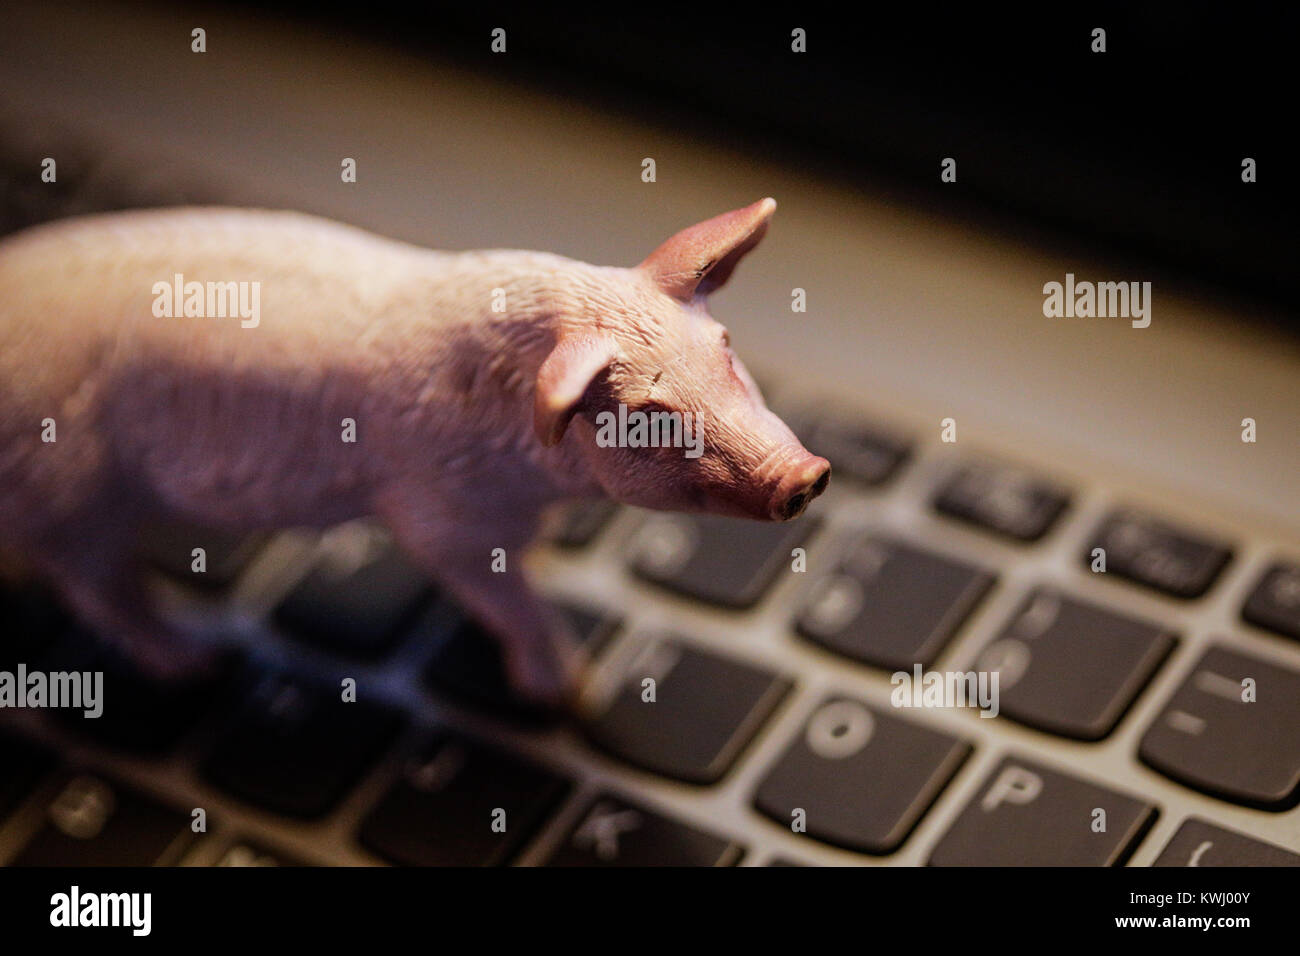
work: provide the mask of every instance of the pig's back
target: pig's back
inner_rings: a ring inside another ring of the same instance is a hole
[[[378,305],[391,298],[393,289],[417,275],[437,254],[330,221],[293,212],[213,208],[122,212],[55,222],[31,229],[0,242],[0,343],[9,348],[34,348],[33,337],[57,343],[57,350],[105,342],[166,345],[194,341],[209,349],[219,345],[225,353],[256,352],[271,358],[291,340],[322,344],[353,340],[371,325]],[[255,329],[242,328],[237,317],[183,316],[184,301],[172,302],[175,317],[155,316],[156,283],[173,286],[178,273],[185,283],[259,283],[263,322]]]
[[[286,431],[310,417],[321,394],[339,389],[373,357],[365,344],[386,332],[382,319],[404,321],[395,311],[421,312],[421,278],[437,254],[298,213],[220,209],[181,209],[111,214],[49,224],[0,241],[0,511],[29,508],[32,494],[60,494],[75,503],[113,457],[131,469],[147,467],[146,456],[169,458],[165,474],[182,487],[212,470],[213,454],[230,456],[240,447],[270,475],[267,458],[278,453],[306,465]],[[178,272],[186,283],[246,283],[246,303],[258,302],[259,325],[245,328],[240,315],[184,317],[184,301],[173,302],[173,316],[155,316],[156,283],[174,284]],[[56,420],[57,444],[41,442],[41,421]],[[238,440],[263,431],[262,442]]]

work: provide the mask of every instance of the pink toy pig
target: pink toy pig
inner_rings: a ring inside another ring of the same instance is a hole
[[[532,538],[543,506],[567,496],[607,496],[633,505],[778,520],[793,518],[828,484],[829,464],[808,452],[766,405],[705,302],[763,236],[776,203],[768,198],[678,232],[635,268],[599,267],[551,254],[521,251],[434,252],[298,213],[211,208],[129,212],[55,222],[0,241],[0,542],[53,583],[84,623],[120,642],[145,669],[163,676],[198,667],[204,654],[153,611],[132,554],[141,523],[164,516],[228,530],[328,525],[367,515],[379,516],[405,552],[501,640],[509,678],[520,693],[550,704],[574,689],[577,658],[511,559],[504,574],[492,571],[494,548],[516,557]],[[699,424],[702,449],[692,458],[679,447],[629,447],[598,440],[597,421],[621,405],[632,411],[690,413]]]

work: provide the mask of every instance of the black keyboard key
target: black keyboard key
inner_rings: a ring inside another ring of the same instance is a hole
[[[1037,729],[1081,740],[1096,741],[1108,736],[1176,645],[1176,638],[1164,628],[1124,616],[1064,596],[1050,589],[1041,589],[1033,593],[1000,636],[986,647],[977,661],[976,670],[999,673],[1000,713]]]
[[[78,774],[71,777],[49,804],[44,825],[32,838],[12,863],[18,866],[143,866],[175,864],[195,838],[190,813],[165,806],[150,798],[90,774]]]
[[[433,594],[429,578],[410,563],[382,529],[366,525],[351,525],[334,529],[323,542],[321,560],[287,595],[272,615],[277,626],[302,641],[364,659],[380,657],[409,632],[409,626]]]
[[[933,850],[928,863],[937,866],[1118,866],[1125,862],[1157,818],[1157,809],[1149,803],[1029,762],[1007,757],[997,768]]]
[[[938,511],[1001,535],[1025,542],[1037,541],[1048,532],[1069,504],[1069,494],[1056,486],[1019,468],[993,463],[964,465],[952,475],[936,497],[934,504]]]
[[[1300,565],[1277,562],[1270,567],[1263,576],[1243,607],[1242,616],[1248,623],[1300,641]]]
[[[566,505],[553,515],[543,534],[549,541],[559,547],[569,549],[581,548],[589,545],[611,520],[618,510],[617,503],[606,500],[576,502]]]
[[[1083,556],[1085,564],[1092,568],[1094,561],[1093,551],[1098,548],[1104,550],[1106,571],[1173,596],[1186,599],[1198,597],[1207,591],[1231,558],[1231,549],[1226,545],[1194,534],[1160,520],[1128,510],[1120,510],[1108,516],[1094,535]]]
[[[681,595],[736,609],[753,607],[782,571],[792,568],[792,549],[803,546],[819,524],[816,518],[805,516],[790,522],[768,523],[710,515],[655,514],[643,524],[630,544],[633,567],[640,576]]]
[[[215,785],[252,805],[297,818],[317,818],[330,811],[388,746],[402,723],[398,714],[362,701],[344,702],[341,689],[313,689],[280,675],[264,675],[256,682],[247,701],[201,767],[206,778]]]
[[[469,707],[525,723],[542,722],[554,716],[528,701],[518,698],[510,688],[506,675],[502,652],[496,640],[472,620],[456,612],[441,608],[431,612],[416,630],[428,638],[435,648],[424,674],[425,684],[437,694]]]
[[[743,846],[609,795],[601,795],[591,804],[545,865],[566,867],[727,866],[735,865],[743,855]]]
[[[509,863],[564,797],[571,786],[559,776],[515,758],[457,737],[441,739],[425,752],[409,762],[402,777],[364,820],[360,832],[361,844],[392,863],[416,866],[491,866]]]
[[[914,664],[930,665],[991,587],[994,575],[958,561],[888,540],[873,538],[860,542],[833,573],[817,581],[797,622],[797,630],[805,637],[832,650],[868,664],[892,670],[911,670]]]
[[[0,823],[30,795],[45,775],[55,764],[54,756],[42,747],[22,739],[5,734],[0,734],[0,789]]]
[[[1300,803],[1300,672],[1215,646],[1206,653],[1145,734],[1139,749],[1140,758],[1162,773],[1190,787],[1230,801],[1267,810],[1284,810]]]
[[[421,638],[434,646],[434,651],[425,672],[425,683],[436,693],[461,704],[521,723],[545,722],[558,716],[514,695],[509,685],[499,644],[475,622],[467,618],[457,609],[445,605],[431,610],[416,628]],[[564,604],[556,607],[572,624],[577,638],[587,653],[594,657],[605,647],[621,625],[620,618],[583,607]]]
[[[1239,833],[1221,828],[1199,819],[1191,818],[1183,823],[1153,865],[1157,867],[1220,867],[1265,866],[1300,867],[1300,855],[1276,846],[1258,841]]]
[[[268,540],[264,534],[246,535],[170,522],[148,526],[143,533],[139,545],[142,556],[159,571],[173,579],[201,590],[215,591],[230,588]],[[196,565],[198,558],[193,551],[202,548],[202,565]]]
[[[683,781],[704,784],[716,782],[723,776],[791,688],[791,682],[763,669],[728,659],[672,640],[661,640],[648,644],[625,671],[624,682],[602,713],[588,724],[588,734],[599,746],[633,765]]]
[[[71,621],[49,590],[41,586],[26,584],[21,586],[0,580],[0,670],[13,672],[19,663],[31,666],[42,659],[49,649],[67,630]]]
[[[855,421],[844,415],[823,415],[811,410],[793,412],[786,420],[812,454],[823,456],[831,463],[832,473],[837,480],[844,478],[870,486],[880,485],[889,481],[910,456],[909,443],[889,430],[867,423]]]
[[[214,660],[211,670],[181,679],[158,679],[142,674],[120,650],[75,626],[48,656],[49,670],[86,674],[102,673],[100,717],[86,718],[82,710],[64,709],[53,712],[57,719],[78,734],[103,745],[139,755],[156,756],[168,752],[215,707],[239,670],[239,653],[232,651]]]
[[[832,698],[821,704],[759,787],[754,801],[759,810],[788,829],[800,821],[810,837],[844,848],[883,856],[898,849],[971,752],[965,742],[870,708],[852,699]]]

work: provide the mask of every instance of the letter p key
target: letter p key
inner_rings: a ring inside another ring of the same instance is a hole
[[[980,803],[981,809],[986,812],[991,812],[1005,802],[1023,805],[1031,803],[1040,795],[1043,785],[1042,777],[1024,768],[1009,764],[999,775],[986,792]]]

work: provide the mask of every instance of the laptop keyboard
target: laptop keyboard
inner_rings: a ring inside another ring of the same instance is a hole
[[[1121,864],[1129,857],[1157,817],[1157,808],[1148,802],[1044,766],[1014,758],[1006,758],[988,776],[977,793],[933,851],[928,862],[933,866],[1100,866]],[[1104,821],[1104,828],[1073,826],[1074,820],[1091,819]]]
[[[837,481],[803,518],[779,526],[706,516],[652,514],[604,503],[558,508],[537,556],[539,586],[571,620],[597,666],[583,719],[542,712],[511,696],[496,645],[403,559],[383,530],[360,521],[321,534],[292,531],[237,539],[197,529],[153,528],[142,545],[161,583],[229,629],[229,657],[201,682],[165,685],[136,674],[117,653],[74,626],[38,587],[0,586],[0,669],[103,670],[106,710],[97,721],[64,712],[0,711],[0,864],[784,865],[804,863],[1123,864],[1141,850],[1158,865],[1300,863],[1300,656],[1300,566],[1295,543],[1225,535],[1025,466],[927,447],[904,427],[840,409],[786,414],[811,450],[832,460]],[[66,213],[212,198],[177,189],[109,199],[61,164],[59,186],[41,190],[6,166],[0,233]],[[998,671],[1001,715],[990,721],[969,710],[891,707],[891,673],[914,668]],[[200,540],[209,554],[205,573],[191,571],[188,554]]]
[[[1048,590],[1036,589],[1000,635],[981,652],[975,667],[1001,673],[1000,713],[1006,717],[1059,736],[1088,741],[1102,740],[1113,730],[1175,646],[1177,638],[1159,626],[1129,618]]]
[[[900,542],[871,536],[856,544],[832,573],[819,578],[794,623],[798,634],[846,657],[887,670],[909,670],[915,662],[929,667],[996,581],[994,574]]]
[[[782,826],[790,826],[802,819],[811,838],[865,854],[886,855],[897,850],[970,754],[972,748],[963,741],[848,698],[831,698],[819,704],[786,750],[762,780],[755,794],[755,808]]]

